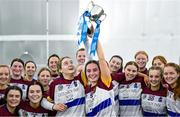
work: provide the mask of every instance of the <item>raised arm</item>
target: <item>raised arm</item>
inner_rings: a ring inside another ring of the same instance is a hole
[[[90,45],[89,41],[89,37],[87,37],[85,45],[86,57],[85,63],[89,62],[88,61],[93,59],[91,55],[90,57],[89,51]]]
[[[110,87],[110,86],[112,79],[110,73],[110,72],[107,61],[106,62],[104,54],[100,41],[98,41],[97,48],[97,55],[99,60],[99,64],[101,73],[101,79],[104,84],[109,87]]]

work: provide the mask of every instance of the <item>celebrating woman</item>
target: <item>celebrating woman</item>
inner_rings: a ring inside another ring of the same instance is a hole
[[[19,105],[22,98],[22,90],[17,86],[10,86],[7,88],[6,89],[4,97],[6,101],[6,105],[5,103],[4,105],[0,107],[0,116],[18,116],[18,105]]]
[[[48,68],[44,67],[40,69],[38,73],[38,83],[39,81],[42,85],[44,90],[44,95],[47,95],[45,96],[46,98],[48,94],[50,81],[52,81],[53,80],[51,76],[51,72]]]
[[[109,68],[104,56],[104,55],[100,42],[98,42],[97,51],[98,58],[99,60],[98,62],[94,60],[89,61],[85,66],[85,75],[88,81],[88,84],[86,88],[86,116],[115,116],[114,108],[114,94],[112,84],[112,79],[111,77]]]
[[[47,117],[49,113],[49,111],[41,107],[41,101],[43,97],[43,88],[41,84],[36,81],[33,82],[33,83],[28,86],[27,93],[27,99],[29,100],[23,101],[20,103],[19,115],[24,117],[25,116],[34,116],[43,117]]]
[[[5,92],[5,91],[8,86],[8,84],[10,80],[10,70],[8,66],[6,65],[0,65],[0,105],[4,104],[5,102],[4,97],[3,99]]]
[[[165,81],[167,82],[169,86],[168,88],[167,99],[166,104],[168,112],[168,115],[171,116],[178,116],[176,117],[180,116],[180,68],[177,64],[173,63],[167,63],[164,68],[164,73],[163,73]]]
[[[125,69],[123,74],[121,74],[119,78],[124,80],[121,81],[119,85],[119,96],[120,112],[120,116],[126,116],[124,117],[131,116],[142,116],[141,103],[140,104],[142,89],[146,86],[144,82],[144,78],[139,76],[138,73],[138,66],[135,61],[131,61],[126,64],[124,69]]]
[[[166,97],[167,89],[162,86],[161,82],[163,78],[163,72],[161,68],[159,67],[151,67],[148,72],[150,87],[145,87],[143,88],[143,92],[141,98],[141,103],[143,111],[143,115],[146,116],[166,116],[167,113],[166,108]]]

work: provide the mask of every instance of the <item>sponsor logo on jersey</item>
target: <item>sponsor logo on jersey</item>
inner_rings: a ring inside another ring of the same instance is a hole
[[[25,89],[25,85],[23,83],[22,88],[24,91]]]
[[[149,96],[148,100],[151,101],[153,101],[155,96],[153,95],[149,95]]]
[[[136,82],[134,85],[134,88],[138,88],[138,86]]]
[[[162,97],[159,97],[158,102],[162,102]]]
[[[147,97],[146,94],[143,94],[143,97],[141,98],[145,99]]]
[[[60,91],[63,89],[63,85],[59,85],[58,88],[59,92]]]
[[[77,87],[78,83],[77,85],[77,81],[74,81],[74,86]]]

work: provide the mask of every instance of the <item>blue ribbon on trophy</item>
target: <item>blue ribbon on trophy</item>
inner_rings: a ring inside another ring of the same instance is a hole
[[[93,55],[95,56],[97,45],[99,35],[100,31],[100,25],[101,21],[99,20],[94,21],[96,22],[96,26],[92,40],[91,45],[90,51],[90,55],[94,54]]]
[[[102,21],[106,18],[106,14],[104,12],[103,8],[100,6],[96,4],[95,4],[91,1],[89,4],[88,9],[82,14],[84,15],[81,15],[78,25],[79,25],[78,29],[77,36],[79,36],[78,41],[79,46],[81,42],[86,43],[87,36],[91,37],[88,34],[88,32],[93,33],[91,44],[90,53],[90,55],[94,55],[94,57],[96,52],[97,46],[97,44],[100,31],[100,25]],[[95,31],[94,29],[91,22],[94,22],[96,25]],[[90,23],[91,25],[91,27],[89,28],[87,23]],[[92,35],[91,33],[90,35]]]
[[[78,31],[77,35],[80,36],[78,42],[79,45],[82,41],[85,45],[87,36],[88,27],[86,19],[86,17],[90,17],[91,15],[89,11],[85,11],[81,17],[80,16],[80,20],[78,24],[79,25],[78,30]]]

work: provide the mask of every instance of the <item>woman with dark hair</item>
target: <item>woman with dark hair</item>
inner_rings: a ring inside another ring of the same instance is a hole
[[[55,78],[58,77],[59,73],[58,75],[57,67],[57,64],[60,60],[60,58],[57,54],[54,54],[50,55],[48,59],[48,63],[47,64],[51,72],[51,76],[53,79],[57,79]]]
[[[49,85],[52,80],[53,80],[51,76],[51,72],[48,68],[44,67],[40,69],[37,76],[38,76],[38,83],[39,81],[42,85],[44,90],[44,96],[47,97],[49,89]]]
[[[35,81],[33,83],[28,86],[27,91],[27,99],[26,101],[22,101],[20,105],[20,108],[18,112],[19,112],[19,115],[24,117],[25,116],[33,116],[44,117],[48,116],[49,112],[49,111],[41,107],[41,101],[43,98],[43,87],[39,82]]]
[[[112,74],[113,73],[121,73],[123,69],[123,60],[121,56],[117,55],[113,55],[109,61],[109,68]]]
[[[97,50],[98,62],[94,60],[90,60],[90,61],[86,63],[85,68],[85,74],[87,81],[88,79],[88,84],[86,87],[86,116],[115,116],[114,108],[114,94],[112,84],[112,80],[109,68],[104,56],[104,53],[102,48],[100,42],[98,42]]]
[[[179,117],[180,115],[180,68],[177,64],[173,63],[167,63],[164,68],[163,75],[165,80],[169,87],[168,88],[167,96],[166,99],[167,99],[166,104],[168,112],[169,117],[170,116],[174,116]]]
[[[24,61],[19,58],[16,58],[12,60],[11,63],[10,67],[11,69],[12,74],[11,75],[11,83],[18,83],[23,80],[24,74],[23,75],[24,69]]]
[[[117,73],[122,73],[123,67],[123,61],[122,57],[121,57],[118,55],[113,55],[110,60],[109,63],[109,68],[112,74]],[[117,117],[119,114],[119,99],[118,101],[119,87],[118,89],[119,85],[119,82],[113,79],[112,80],[113,87],[114,93],[114,95],[115,99],[114,97],[115,102],[114,109]]]
[[[31,82],[35,80],[37,80],[37,78],[35,78],[35,74],[37,69],[36,63],[33,61],[27,61],[25,64],[25,73],[24,80],[27,81]]]
[[[23,75],[24,69],[24,64],[23,60],[19,59],[21,58],[16,58],[14,59],[13,59],[11,63],[11,68],[10,66],[11,70],[11,74],[12,73],[10,81],[10,85],[15,85],[19,87],[20,87],[23,92],[23,97],[21,98],[26,99],[26,93],[28,85],[32,83],[28,81],[25,81],[24,78],[24,73]]]
[[[86,63],[85,70],[78,75],[74,76],[75,71],[75,67],[71,58],[67,57],[63,57],[58,65],[59,70],[61,73],[60,77],[56,79],[51,82],[49,91],[49,95],[47,99],[52,101],[53,103],[62,105],[57,113],[56,116],[65,116],[70,117],[68,116],[74,117],[79,116],[81,117],[86,115],[87,116],[112,116],[113,114],[113,97],[114,97],[112,88],[110,71],[109,70],[108,65],[105,59],[102,49],[102,48],[98,41],[97,52],[99,62],[93,60]],[[47,103],[45,107],[45,103],[44,101],[43,107],[49,108],[51,106]],[[86,96],[85,94],[86,91]]]
[[[5,93],[4,98],[6,101],[6,103],[2,106],[0,108],[0,116],[18,116],[18,105],[19,105],[22,98],[22,91],[19,87],[15,86],[9,86],[8,88],[7,86]]]
[[[125,116],[123,117],[132,116],[142,116],[141,102],[140,104],[142,89],[146,86],[144,82],[144,78],[138,75],[138,72],[139,68],[136,62],[132,61],[131,61],[127,63],[124,68],[124,73],[120,74],[117,80],[122,80],[119,83],[119,102],[120,108],[119,112],[120,116]]]

